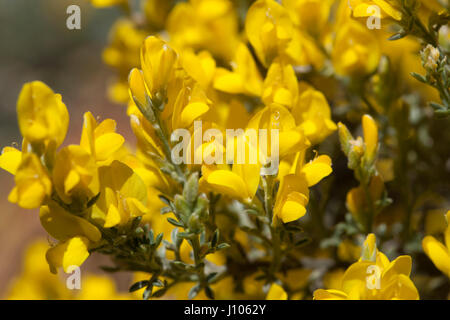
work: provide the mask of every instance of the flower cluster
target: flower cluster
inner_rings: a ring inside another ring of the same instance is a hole
[[[80,144],[63,146],[69,123],[69,113],[60,95],[38,80],[24,85],[17,102],[18,124],[23,137],[22,148],[5,147],[0,157],[0,167],[14,175],[16,184],[7,199],[25,209],[39,209],[40,223],[54,240],[45,256],[53,273],[79,266],[93,253],[111,256],[112,265],[104,270],[135,272],[130,291],[145,298],[289,299],[420,299],[414,276],[432,277],[412,260],[425,252],[442,273],[450,277],[449,229],[425,230],[422,218],[432,221],[444,218],[442,211],[448,204],[448,180],[438,170],[448,170],[448,129],[443,135],[438,129],[449,125],[434,118],[422,104],[439,98],[443,103],[431,103],[438,115],[446,116],[450,107],[448,64],[449,36],[442,36],[449,17],[448,8],[436,2],[431,8],[425,1],[242,0],[141,1],[138,10],[124,0],[90,0],[96,7],[119,6],[125,15],[112,27],[109,45],[103,52],[103,61],[116,70],[116,79],[109,89],[110,98],[124,105],[138,145],[129,147],[110,118],[102,121],[85,112]],[[378,31],[365,25],[368,18],[380,20],[384,27]],[[447,248],[433,237],[444,230]],[[441,212],[427,218],[431,208]],[[440,282],[440,287],[448,289],[448,283]],[[421,21],[430,20],[429,29]],[[389,31],[396,34],[387,40]],[[426,77],[417,73],[425,69]]]

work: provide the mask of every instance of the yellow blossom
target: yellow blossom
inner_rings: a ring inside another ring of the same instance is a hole
[[[276,218],[281,219],[285,223],[297,220],[306,214],[306,206],[309,200],[309,191],[307,182],[294,174],[285,175],[281,180],[279,190],[278,190],[274,208],[274,219]]]
[[[115,132],[116,128],[116,122],[111,119],[107,119],[98,124],[91,112],[84,113],[84,120],[82,133],[80,143],[81,147],[92,156],[99,165],[107,165],[114,160],[113,154],[121,148],[125,140],[121,135]]]
[[[331,112],[330,107],[324,95],[320,91],[309,88],[300,93],[298,100],[291,111],[297,125],[299,125],[303,130],[305,135],[312,144],[316,144],[321,142],[334,131],[338,128],[336,125],[331,119]]]
[[[254,115],[250,120],[247,126],[247,129],[252,129],[256,130],[265,129],[268,131],[267,138],[267,147],[268,149],[267,156],[271,156],[272,145],[271,147],[272,138],[272,134],[274,134],[274,130],[278,130],[279,138],[279,144],[278,146],[280,159],[287,155],[298,152],[307,148],[310,144],[303,131],[300,127],[296,126],[295,120],[293,116],[289,111],[289,110],[282,106],[274,103],[265,107]]]
[[[60,241],[66,241],[77,236],[81,236],[92,242],[98,242],[101,238],[101,233],[96,227],[83,218],[70,213],[66,211],[56,203],[53,201],[46,205],[40,207],[40,221],[45,230],[54,238]]]
[[[259,185],[261,164],[256,147],[245,134],[237,136],[234,140],[234,147],[235,149],[233,163],[231,170],[227,164],[210,166],[202,165],[202,176],[200,180],[200,185],[208,189],[225,194],[233,198],[241,199],[246,202],[250,202],[253,198]],[[243,150],[245,154],[241,154]],[[230,146],[227,143],[227,148]]]
[[[292,40],[294,27],[287,10],[277,2],[272,0],[258,0],[252,4],[247,13],[245,24],[245,29],[247,36],[259,59],[264,66],[269,66],[272,61],[278,56],[286,59],[287,55],[286,50]]]
[[[100,191],[100,196],[98,200],[95,204],[92,209],[91,217],[103,224],[104,228],[110,228],[118,225],[122,225],[128,222],[130,218],[144,215],[148,210],[146,206],[147,202],[147,189],[141,178],[130,168],[126,165],[116,160],[109,166],[99,167]]]
[[[270,288],[266,298],[266,300],[287,300],[287,294],[281,286],[275,283],[273,283]]]
[[[31,143],[48,143],[52,142],[56,145],[54,147],[60,146],[66,135],[69,122],[69,117],[67,109],[59,94],[55,94],[47,85],[39,81],[34,81],[24,85],[17,101],[17,108],[19,127],[23,137]]]
[[[318,35],[326,29],[329,18],[331,8],[333,4],[333,0],[283,0],[282,3],[289,11],[292,20],[300,29],[304,30],[313,35]]]
[[[99,190],[99,183],[97,169],[94,158],[83,148],[77,145],[71,145],[60,150],[56,157],[53,177],[54,185],[59,197],[66,203],[69,204],[73,202],[78,203],[85,203],[98,194]]]
[[[0,156],[0,168],[4,169],[6,171],[14,175],[15,175],[19,166],[21,162],[22,156],[22,152],[17,149],[13,147],[4,147]]]
[[[415,300],[419,299],[419,294],[414,284],[409,277],[411,272],[412,260],[410,256],[400,256],[391,262],[382,252],[379,252],[376,246],[376,239],[374,234],[369,234],[366,239],[363,246],[362,255],[358,262],[353,263],[346,271],[343,276],[340,289],[329,289],[327,290],[319,289],[314,292],[314,299],[319,300],[399,300]]]
[[[187,48],[191,48],[195,50],[209,50],[213,55],[225,60],[228,60],[232,58],[239,41],[238,30],[238,18],[230,0],[191,0],[184,2],[178,2],[171,11],[167,20],[166,28],[170,36],[171,42],[177,50],[183,50]]]
[[[142,47],[141,54],[141,66],[142,68],[146,86],[150,95],[150,97],[160,99],[164,96],[167,89],[168,82],[170,81],[174,73],[174,65],[177,60],[177,54],[166,42],[154,36],[150,36],[145,41]],[[161,98],[157,96],[161,94]]]
[[[31,209],[39,207],[44,201],[47,196],[50,196],[52,189],[52,184],[46,169],[43,166],[36,155],[32,153],[28,153],[24,155],[15,175],[15,179],[16,185],[9,195],[8,200],[13,203],[16,203],[20,206],[27,209]]]
[[[46,258],[49,264],[52,273],[56,273],[58,268],[61,267],[63,268],[64,272],[68,273],[72,266],[81,266],[84,261],[89,257],[89,253],[88,248],[89,244],[89,240],[83,237],[74,237],[64,242],[62,242],[53,247],[48,250],[46,254]]]
[[[260,96],[262,89],[262,78],[258,70],[255,62],[248,48],[242,43],[240,43],[236,50],[235,56],[231,64],[233,71],[230,71],[224,68],[217,68],[216,74],[214,80],[214,88],[224,92],[237,94],[240,93],[249,95]]]
[[[422,241],[422,246],[424,251],[427,255],[432,261],[436,267],[448,277],[450,278],[450,209],[446,214],[447,223],[447,227],[444,233],[444,241],[445,245],[438,241],[435,237],[431,236],[426,236]]]
[[[377,66],[380,58],[380,50],[377,38],[371,31],[361,24],[356,21],[348,20],[345,24],[340,27],[337,33],[332,53],[332,61],[336,73],[341,76],[362,76],[373,72]]]
[[[402,13],[399,9],[395,1],[389,0],[349,0],[349,6],[352,8],[354,17],[365,17],[374,16],[374,12],[375,13],[381,12],[379,16],[375,15],[375,17],[380,18],[384,18],[389,17],[399,21],[402,19]],[[371,6],[376,6],[379,10],[371,10]]]
[[[261,99],[267,105],[274,103],[280,104],[289,109],[291,109],[298,97],[298,85],[295,73],[291,65],[280,63],[279,61],[275,61],[271,64],[264,82],[264,88]]]

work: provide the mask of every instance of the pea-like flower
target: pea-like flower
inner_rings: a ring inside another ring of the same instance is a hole
[[[20,130],[23,137],[32,144],[38,143],[47,145],[54,142],[54,147],[58,147],[63,141],[67,132],[69,121],[68,111],[59,94],[55,94],[47,85],[39,81],[34,81],[24,85],[19,96],[17,104],[18,121]]]
[[[410,278],[412,263],[411,257],[406,255],[400,256],[391,262],[382,252],[378,251],[376,244],[376,238],[374,234],[369,234],[366,239],[363,246],[361,258],[347,269],[342,277],[340,289],[331,289],[327,290],[319,289],[314,292],[314,300],[379,300],[415,300],[419,299],[419,294],[414,284]]]
[[[33,153],[23,154],[21,162],[15,174],[15,182],[16,184],[9,195],[8,200],[13,203],[17,203],[21,207],[28,209],[38,208],[45,200],[45,199],[51,195],[52,188],[52,184],[46,168],[41,163],[38,157]]]
[[[450,210],[446,213],[446,217],[448,225],[444,233],[444,241],[445,245],[440,242],[434,237],[429,235],[425,237],[422,241],[422,246],[424,251],[427,255],[432,261],[436,267],[448,277],[450,278]]]
[[[349,0],[349,6],[352,8],[354,17],[368,17],[378,13],[380,14],[375,16],[378,18],[391,18],[398,21],[402,19],[402,13],[395,1],[389,0]],[[370,9],[372,6],[376,6],[379,10],[375,11]]]

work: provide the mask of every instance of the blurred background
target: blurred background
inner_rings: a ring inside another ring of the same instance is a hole
[[[107,97],[106,89],[113,76],[113,72],[101,62],[101,53],[108,40],[108,31],[120,12],[115,8],[96,10],[85,0],[0,0],[0,146],[21,145],[21,139],[16,116],[16,100],[23,84],[35,80],[41,80],[51,87],[54,91],[61,94],[70,114],[70,125],[65,144],[77,143],[80,139],[83,112],[90,111],[100,119],[111,118],[117,121],[117,130],[132,144],[134,140],[124,106],[114,104]],[[46,234],[39,222],[38,210],[26,210],[8,202],[7,197],[14,184],[13,177],[5,171],[0,170],[0,264],[0,298],[4,298],[11,284],[11,280],[21,272],[24,249],[37,238],[46,239]],[[81,30],[68,30],[66,26],[67,8],[71,3],[81,7]],[[105,260],[101,261],[98,257],[92,257],[82,268],[101,274],[97,266],[107,264]],[[125,290],[130,284],[126,274],[118,278],[119,289]]]

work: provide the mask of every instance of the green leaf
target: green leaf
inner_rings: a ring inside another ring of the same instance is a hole
[[[186,200],[190,207],[192,209],[196,201],[198,194],[198,172],[193,172],[195,173],[191,174],[186,183],[183,190],[183,196],[185,200]]]
[[[219,238],[220,235],[219,230],[220,229],[216,229],[216,230],[213,235],[211,242],[211,246],[212,248],[216,248]]]
[[[89,200],[87,204],[87,208],[89,208],[93,206],[97,201],[99,198],[101,193],[99,192],[98,194]]]
[[[177,235],[177,237],[185,239],[191,239],[193,234],[192,234],[188,232],[178,232]]]
[[[152,285],[149,285],[145,290],[143,293],[143,298],[144,300],[148,300],[151,296],[152,295],[153,287]]]
[[[227,243],[222,243],[217,246],[217,250],[221,250],[225,249],[230,248],[230,245]]]
[[[427,79],[423,76],[417,73],[413,72],[409,73],[417,80],[421,82],[426,84],[428,83]]]
[[[160,247],[158,246],[160,245],[163,238],[163,233],[159,233],[161,234],[158,234],[155,240],[154,246],[156,247]]]
[[[208,274],[206,278],[206,280],[208,283],[212,283],[215,279],[218,274],[217,272],[213,272],[209,274]]]
[[[129,292],[133,292],[143,288],[149,285],[149,281],[148,280],[145,280],[134,283],[129,289]]]
[[[200,286],[201,285],[197,284],[193,286],[190,290],[188,294],[188,299],[191,300],[195,298],[198,294],[200,291]]]
[[[167,221],[173,225],[177,227],[181,227],[184,228],[184,225],[180,222],[174,219],[169,217],[168,219],[167,217]]]
[[[206,286],[204,290],[206,295],[209,299],[214,300],[215,298],[214,291],[208,286]]]
[[[157,298],[161,297],[166,293],[167,289],[168,288],[165,288],[158,290],[153,293],[152,296],[153,297]]]
[[[298,241],[294,244],[295,247],[299,247],[304,245],[310,242],[310,239],[309,238],[306,238],[302,239]]]
[[[156,287],[162,287],[160,288],[164,287],[164,283],[159,279],[157,279],[151,284]]]
[[[398,40],[403,38],[408,35],[407,34],[404,30],[401,31],[400,32],[393,35],[389,38],[388,39],[389,41],[393,41]]]
[[[165,203],[165,204],[170,206],[170,201],[167,197],[163,195],[160,195],[158,196],[161,201]]]
[[[162,215],[167,214],[172,212],[172,208],[168,206],[161,208],[160,212]]]
[[[149,244],[152,245],[154,244],[154,234],[153,230],[149,230],[148,235],[149,240]]]

